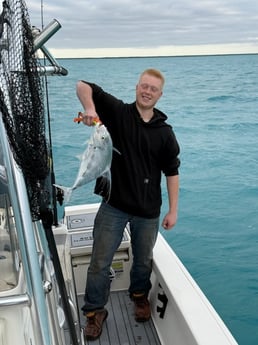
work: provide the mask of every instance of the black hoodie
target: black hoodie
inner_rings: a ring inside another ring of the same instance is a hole
[[[141,118],[135,103],[127,104],[102,90],[98,85],[86,82],[91,86],[93,93],[93,100],[100,119],[107,128],[111,136],[113,143],[113,147],[121,153],[113,152],[113,157],[111,167],[111,195],[108,203],[112,206],[132,215],[150,218],[155,218],[159,216],[162,201],[161,196],[161,171],[167,176],[178,175],[178,170],[180,163],[178,158],[179,152],[179,146],[171,126],[166,123],[167,117],[164,113],[155,108],[153,118],[148,122],[144,122]]]

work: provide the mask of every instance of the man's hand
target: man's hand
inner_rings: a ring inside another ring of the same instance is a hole
[[[92,126],[96,125],[97,122],[99,122],[99,118],[96,112],[95,111],[89,112],[91,111],[89,111],[82,113],[83,112],[79,112],[78,117],[76,120],[78,122],[82,122],[86,125],[88,126]]]
[[[168,212],[165,216],[162,222],[162,226],[165,230],[169,230],[176,224],[177,220],[177,213],[173,212]]]

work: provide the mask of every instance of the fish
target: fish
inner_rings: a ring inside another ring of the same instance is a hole
[[[120,152],[113,148],[112,138],[105,125],[99,122],[94,125],[94,130],[89,140],[86,148],[82,154],[78,157],[81,161],[77,176],[72,186],[68,187],[56,184],[53,185],[59,189],[63,192],[64,200],[65,202],[69,202],[73,191],[78,188],[94,180],[101,180],[98,178],[103,177],[103,183],[105,183],[108,188],[106,199],[108,200],[110,195],[111,189],[111,172],[110,170],[113,152],[113,150]]]

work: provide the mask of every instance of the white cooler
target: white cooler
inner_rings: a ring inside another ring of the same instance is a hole
[[[84,294],[86,281],[86,276],[91,256],[93,242],[92,233],[95,216],[99,206],[99,204],[86,204],[88,205],[70,206],[65,208],[65,221],[68,232],[68,235],[70,239],[70,247],[72,266],[76,288],[76,291],[78,295]],[[131,262],[132,258],[131,251],[129,230],[129,226],[124,229],[124,235],[121,243],[114,256],[110,275],[111,281],[112,279],[111,290],[114,291],[128,289],[129,285],[129,274],[131,266]]]

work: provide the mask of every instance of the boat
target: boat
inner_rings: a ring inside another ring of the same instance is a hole
[[[44,45],[62,25],[55,19],[42,30],[31,26],[27,7],[23,0],[5,0],[0,20],[0,169],[0,345],[83,345],[88,344],[83,335],[85,320],[80,309],[82,305],[87,271],[91,256],[93,223],[99,203],[81,205],[65,206],[63,217],[57,217],[57,202],[62,203],[62,197],[54,187],[54,164],[51,149],[51,128],[49,132],[49,120],[47,88],[44,84],[46,78],[58,75],[64,76],[69,72],[59,64]],[[101,337],[92,343],[98,344],[149,345],[233,345],[237,343],[230,331],[175,253],[160,232],[154,251],[152,281],[152,288],[149,296],[152,316],[148,322],[138,323],[134,320],[132,303],[128,295],[129,275],[132,259],[130,243],[130,228],[128,224],[124,230],[124,236],[120,246],[116,252],[110,271],[111,289],[108,305],[109,316],[104,325]],[[40,58],[38,52],[44,56]]]

